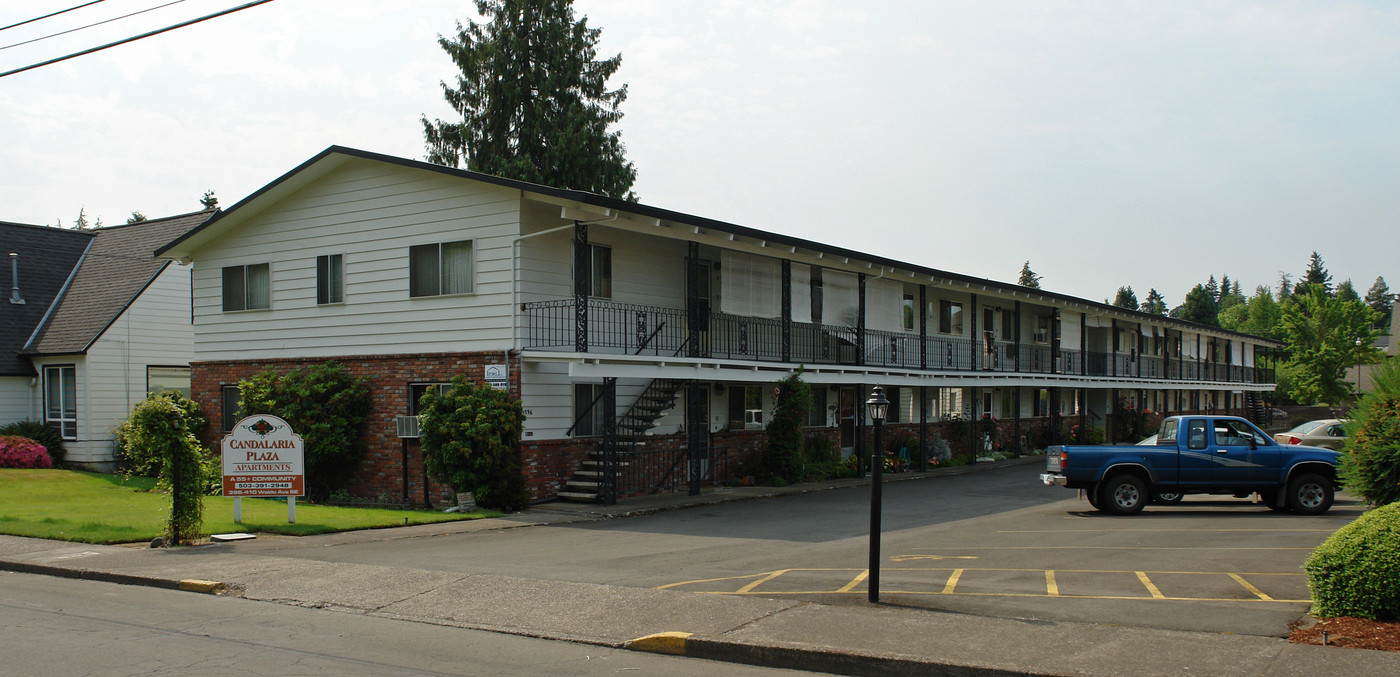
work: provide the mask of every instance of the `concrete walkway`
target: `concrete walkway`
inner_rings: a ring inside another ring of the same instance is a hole
[[[552,639],[687,655],[715,660],[852,675],[1319,675],[1400,675],[1400,654],[1292,644],[1283,639],[1076,623],[982,617],[887,605],[830,605],[789,600],[708,595],[675,591],[321,562],[275,556],[252,541],[179,548],[86,545],[0,535],[0,569],[176,589]],[[613,518],[736,500],[767,498],[869,482],[861,479],[779,488],[746,487],[716,490],[698,496],[670,495],[634,500],[612,507],[555,503],[504,518],[301,537],[319,543],[383,541],[388,548],[398,539]],[[1038,459],[1018,459],[990,465],[886,476],[892,482],[968,472]]]

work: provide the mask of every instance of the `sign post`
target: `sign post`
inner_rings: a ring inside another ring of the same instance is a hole
[[[295,499],[304,494],[304,444],[301,436],[294,433],[288,423],[278,417],[269,415],[254,415],[239,421],[228,435],[224,437],[221,445],[223,496],[235,497],[234,518],[236,523],[241,523],[242,512],[241,497],[248,496],[262,497],[281,496],[287,497],[289,523],[295,524]]]

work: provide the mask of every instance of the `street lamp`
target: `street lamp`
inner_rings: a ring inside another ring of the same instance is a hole
[[[875,385],[866,404],[868,414],[874,426],[874,437],[870,459],[870,468],[872,473],[868,589],[868,600],[872,603],[878,602],[879,594],[880,541],[881,527],[881,480],[884,463],[882,445],[882,430],[890,402],[886,398],[881,386]]]

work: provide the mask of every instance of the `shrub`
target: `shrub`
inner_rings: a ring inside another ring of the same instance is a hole
[[[1400,358],[1390,358],[1373,372],[1373,391],[1363,397],[1351,414],[1352,418],[1346,427],[1347,434],[1346,451],[1341,463],[1341,472],[1347,487],[1372,505],[1384,505],[1400,501]]]
[[[1400,620],[1400,503],[1392,503],[1369,511],[1331,536],[1310,555],[1305,564],[1313,601],[1312,614],[1322,617],[1350,616],[1380,620]]]
[[[776,398],[773,416],[767,428],[767,442],[761,457],[761,476],[764,481],[772,482],[781,479],[784,486],[801,480],[803,475],[802,460],[803,443],[802,426],[812,406],[813,398],[810,386],[801,380],[802,368],[775,383]]]
[[[935,435],[928,445],[927,456],[927,461],[930,466],[936,466],[947,465],[952,457],[951,449],[947,441],[939,436]]]
[[[244,415],[269,414],[282,418],[303,438],[306,489],[309,499],[320,500],[345,485],[356,469],[365,449],[363,435],[366,419],[372,407],[369,388],[365,379],[352,376],[338,363],[331,361],[313,367],[296,369],[280,376],[271,368],[239,384]]]
[[[802,481],[818,481],[845,476],[844,469],[839,452],[830,438],[822,435],[805,438],[803,446],[803,470]]]
[[[29,438],[14,436],[0,436],[0,468],[51,468],[53,464],[51,458],[44,446]]]
[[[450,485],[457,492],[472,492],[478,505],[506,510],[524,508],[528,501],[519,449],[519,442],[525,417],[520,402],[506,393],[484,385],[474,385],[463,376],[456,376],[448,393],[440,394],[430,388],[420,400],[420,440],[428,474]]]
[[[10,423],[0,426],[0,436],[14,436],[26,438],[36,442],[44,447],[55,466],[62,463],[66,454],[61,433],[57,428],[40,421],[25,420]]]
[[[169,412],[177,411],[181,414],[186,430],[197,438],[207,424],[207,420],[201,415],[199,404],[176,391],[163,391],[150,395],[134,407],[132,413],[116,430],[116,459],[121,473],[127,476],[157,477],[166,463],[170,450],[169,441],[165,436],[165,430],[168,426]]]

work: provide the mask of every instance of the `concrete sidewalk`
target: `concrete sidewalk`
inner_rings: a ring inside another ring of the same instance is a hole
[[[979,617],[885,604],[832,605],[755,597],[736,597],[626,587],[323,562],[276,556],[253,541],[169,549],[137,546],[95,546],[0,535],[0,570],[81,578],[239,596],[250,599],[575,642],[681,654],[715,660],[852,675],[1321,675],[1400,675],[1400,654],[1291,644],[1282,639],[1062,622]],[[388,548],[398,539],[622,517],[635,514],[859,484],[862,480],[846,480],[814,486],[721,490],[696,497],[672,495],[632,501],[614,507],[550,504],[504,518],[302,537],[320,543],[383,541]],[[893,480],[916,479],[921,475],[896,476]]]

